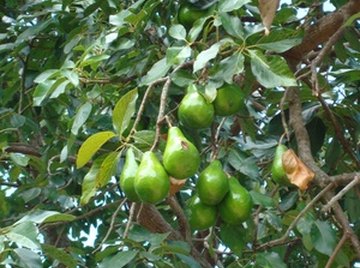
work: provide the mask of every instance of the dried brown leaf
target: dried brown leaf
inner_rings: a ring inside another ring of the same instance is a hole
[[[278,10],[280,0],[259,0],[259,7],[260,13],[264,27],[265,27],[265,35],[268,35],[270,32],[271,25],[275,16],[276,12],[277,8]]]
[[[300,159],[295,153],[293,150],[289,149],[283,154],[282,159],[282,163],[287,176],[292,184],[296,185],[300,190],[305,190],[307,189],[309,184],[313,179],[315,175],[314,172],[309,169]]]

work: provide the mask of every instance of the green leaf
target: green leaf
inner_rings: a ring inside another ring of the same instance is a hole
[[[222,12],[228,12],[239,9],[240,8],[246,4],[252,1],[250,0],[220,0],[219,7],[219,11]]]
[[[262,36],[256,45],[256,47],[258,47],[267,50],[279,53],[282,53],[299,44],[302,42],[302,33],[298,32],[294,32],[293,30],[289,30],[281,29],[282,30],[271,31],[271,33],[267,36]]]
[[[266,252],[264,253],[258,253],[256,257],[256,267],[273,268],[286,268],[287,266],[283,261],[277,252]]]
[[[121,136],[123,132],[128,126],[130,122],[131,118],[135,112],[136,105],[136,101],[138,97],[138,92],[137,88],[134,89],[128,92],[123,96],[121,98],[116,104],[113,112],[112,119],[114,128],[120,137]]]
[[[69,254],[63,249],[62,248],[58,248],[52,245],[46,244],[42,244],[41,247],[45,254],[51,258],[56,260],[65,265],[66,267],[71,268],[76,268],[77,266],[77,261]]]
[[[19,263],[20,265],[16,267],[29,268],[41,268],[43,267],[42,262],[40,256],[31,250],[24,248],[17,248],[13,250],[19,259]]]
[[[106,258],[99,264],[99,268],[112,268],[116,267],[117,268],[121,268],[128,264],[129,263],[134,259],[138,252],[139,251],[125,251],[117,253],[115,256],[114,256]]]
[[[33,105],[36,106],[41,106],[41,104],[47,96],[52,86],[55,82],[54,80],[47,80],[43,82],[38,84],[35,89],[33,95]]]
[[[141,85],[148,85],[160,78],[161,78],[166,75],[171,66],[171,65],[167,63],[167,61],[166,57],[165,57],[154,64],[144,77],[142,78]]]
[[[40,245],[36,238],[38,233],[38,231],[34,223],[29,221],[27,222],[23,222],[15,225],[11,227],[10,231],[6,234],[7,239],[15,243],[20,247],[23,247],[28,248],[32,250],[36,250],[39,249]]]
[[[102,162],[102,158],[95,160],[87,174],[85,176],[82,183],[82,194],[80,200],[80,204],[82,205],[86,205],[93,196],[95,195],[96,191],[96,178],[98,174],[100,166]]]
[[[49,93],[52,92],[50,96],[48,97],[51,99],[59,97],[60,95],[64,93],[66,88],[69,83],[70,85],[70,81],[65,79],[66,78],[61,78],[63,79],[58,79],[52,86]]]
[[[235,53],[234,54],[228,57],[223,59],[220,63],[220,68],[222,71],[222,76],[223,80],[229,84],[233,84],[233,76],[243,72],[244,68],[244,61],[245,59],[242,53]]]
[[[44,82],[55,75],[55,74],[59,74],[59,70],[57,69],[49,69],[43,72],[34,79],[34,82],[37,83],[42,83]]]
[[[185,40],[186,36],[186,30],[184,26],[180,24],[175,24],[177,25],[172,25],[169,30],[169,35],[174,38],[178,40]]]
[[[178,65],[183,63],[187,59],[190,57],[191,57],[191,51],[192,53],[191,47],[187,46],[183,46],[185,47],[169,47],[166,52],[166,57],[168,65],[169,64],[174,64]]]
[[[80,168],[84,166],[100,148],[105,143],[112,138],[116,136],[116,134],[111,131],[103,131],[92,135],[85,140],[85,141],[81,146],[79,150],[77,155],[76,164],[77,168]]]
[[[95,185],[99,188],[105,186],[109,181],[114,174],[118,163],[119,157],[121,155],[121,151],[119,152],[113,152],[109,153],[102,163],[100,167],[99,171],[96,177]]]
[[[266,195],[256,192],[252,190],[252,191],[249,192],[251,196],[253,201],[254,201],[254,204],[260,205],[266,207],[274,207],[274,202],[272,198]]]
[[[245,242],[246,232],[249,232],[241,226],[237,226],[226,224],[222,224],[220,230],[220,236],[223,243],[228,247],[237,255],[241,255],[243,249],[244,249],[246,241]]]
[[[244,31],[241,20],[237,17],[228,15],[227,13],[220,13],[221,22],[226,32],[230,35],[236,38],[238,38],[242,40],[244,40]]]
[[[201,69],[205,67],[208,62],[216,57],[219,51],[222,44],[222,42],[218,42],[214,44],[209,48],[200,52],[196,58],[196,59],[193,66],[193,73],[194,73]]]
[[[316,220],[313,225],[311,231],[311,235],[312,241],[316,250],[326,255],[330,256],[332,253],[336,245],[336,234],[335,230],[332,229],[331,225],[327,222],[319,220]]]
[[[30,158],[27,156],[21,153],[10,153],[9,156],[10,154],[10,159],[16,164],[23,167],[27,166],[29,162]]]
[[[70,214],[64,213],[59,213],[55,214],[46,218],[43,222],[45,223],[56,222],[68,222],[72,221],[76,219],[76,216]]]
[[[266,56],[258,50],[248,50],[251,60],[251,69],[260,84],[267,88],[282,86],[286,87],[289,86],[296,86],[297,84],[293,74],[290,70],[286,62],[282,57],[278,56]]]
[[[87,102],[85,104],[81,105],[76,114],[71,130],[72,134],[77,135],[79,130],[86,121],[91,113],[92,107],[91,103]]]
[[[279,207],[281,211],[286,211],[290,209],[295,205],[299,198],[298,191],[292,191],[288,193],[283,195],[281,198],[281,203],[280,201]]]
[[[201,18],[195,21],[193,25],[193,26],[189,32],[188,37],[189,42],[195,42],[198,37],[200,33],[201,33],[205,23],[209,17],[201,17]]]
[[[64,76],[76,87],[79,85],[79,77],[77,73],[73,71],[69,70],[63,70],[61,71]]]
[[[192,257],[177,253],[178,254],[174,254],[183,262],[189,266],[187,267],[196,268],[201,268],[200,264]]]
[[[230,150],[228,157],[228,160],[231,166],[245,175],[253,179],[257,179],[259,176],[259,169],[257,165],[256,164],[256,158],[254,157],[245,157],[235,150]]]
[[[50,217],[60,213],[56,211],[41,210],[39,209],[35,210],[30,212],[30,213],[26,215],[16,222],[16,224],[18,224],[28,222],[32,222],[37,224],[41,224],[42,223],[49,217]]]

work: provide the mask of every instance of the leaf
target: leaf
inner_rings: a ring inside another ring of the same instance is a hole
[[[41,224],[42,223],[49,217],[50,217],[60,213],[56,211],[54,211],[42,210],[38,209],[33,211],[26,215],[15,223],[16,224],[24,223],[28,222],[32,222],[37,224]]]
[[[185,40],[186,36],[186,30],[184,26],[180,24],[174,24],[176,25],[172,25],[169,30],[169,35],[174,38],[178,40]]]
[[[272,198],[266,195],[256,192],[252,190],[252,191],[249,192],[251,196],[253,201],[254,201],[254,204],[260,205],[266,207],[274,207],[274,202]]]
[[[189,32],[188,37],[189,42],[193,42],[197,39],[203,28],[205,23],[209,17],[201,17],[201,18],[195,21],[193,25],[193,26]]]
[[[245,59],[242,53],[234,53],[234,54],[224,59],[220,62],[220,68],[222,71],[222,76],[225,82],[229,83],[227,84],[232,84],[233,82],[233,76],[243,72],[244,68],[244,59]]]
[[[258,50],[248,50],[251,60],[251,69],[260,84],[267,88],[270,88],[280,86],[288,87],[289,86],[296,86],[296,81],[293,74],[290,70],[286,62],[282,57],[278,56],[266,56]]]
[[[228,12],[239,9],[240,8],[246,4],[252,1],[250,0],[220,0],[219,7],[219,11],[222,12]]]
[[[34,79],[35,84],[36,83],[40,83],[44,82],[50,78],[54,76],[54,75],[59,73],[59,70],[57,69],[49,69],[43,72]]]
[[[95,195],[96,191],[96,178],[99,171],[100,166],[101,162],[102,159],[96,159],[88,172],[85,176],[82,183],[82,192],[80,200],[80,204],[82,205],[86,205],[93,196]]]
[[[263,24],[265,27],[265,35],[268,35],[270,32],[270,28],[272,23],[275,16],[276,11],[278,8],[280,1],[281,0],[259,0],[259,7],[260,13],[262,20]]]
[[[276,268],[284,268],[288,267],[286,265],[281,258],[278,253],[274,252],[267,252],[265,253],[258,253],[256,257],[256,267]]]
[[[137,88],[134,89],[128,92],[123,96],[121,98],[116,104],[113,113],[112,119],[115,131],[117,132],[119,136],[121,136],[123,132],[128,126],[130,122],[131,118],[135,112],[136,105],[136,101],[138,97],[138,92]]]
[[[332,253],[336,245],[336,234],[335,230],[332,229],[330,224],[327,222],[319,220],[316,220],[313,225],[311,231],[311,235],[312,241],[316,250],[326,255],[330,256]]]
[[[102,163],[99,170],[98,175],[97,173],[95,184],[97,188],[103,187],[104,186],[108,183],[111,178],[111,177],[115,172],[118,162],[119,156],[121,155],[121,151],[119,152],[113,152],[109,153]]]
[[[68,222],[72,221],[76,219],[76,216],[72,215],[73,214],[62,213],[58,213],[56,214],[55,214],[46,218],[43,222],[45,223],[56,222]]]
[[[85,141],[81,146],[78,152],[76,161],[76,165],[78,169],[84,166],[100,148],[105,143],[112,138],[116,136],[116,134],[111,131],[103,131],[92,135],[85,140]]]
[[[167,64],[166,57],[165,57],[154,64],[145,76],[142,78],[141,85],[148,85],[160,78],[162,78],[167,73],[171,66],[170,64]]]
[[[81,106],[80,107],[77,112],[71,129],[72,134],[77,135],[80,128],[86,121],[91,113],[92,107],[91,103],[87,102]]]
[[[59,97],[62,93],[64,93],[67,86],[71,82],[68,80],[64,80],[58,79],[55,84],[52,86],[50,91],[54,90],[53,91],[50,96],[51,99]]]
[[[23,247],[28,248],[32,250],[36,250],[39,249],[40,245],[36,238],[38,233],[38,231],[34,223],[32,222],[27,221],[27,222],[18,223],[18,224],[11,226],[10,232],[6,233],[6,238],[15,243],[20,247]]]
[[[73,71],[69,70],[63,70],[61,71],[64,76],[76,87],[79,85],[79,77],[77,73]]]
[[[45,254],[51,258],[56,260],[63,264],[67,267],[72,268],[76,268],[77,266],[77,262],[71,255],[67,253],[64,249],[55,247],[55,246],[47,244],[42,244],[41,247]]]
[[[191,57],[191,51],[192,53],[191,47],[187,46],[183,46],[185,47],[169,47],[166,52],[166,57],[168,65],[169,64],[174,64],[178,65],[183,63],[187,59],[190,57]]]
[[[267,36],[262,37],[256,44],[256,47],[271,51],[277,52],[278,53],[282,53],[299,44],[302,42],[302,33],[298,31],[282,29],[281,30],[273,31]]]
[[[201,69],[205,67],[208,62],[216,57],[219,51],[221,46],[224,42],[225,39],[223,39],[223,40],[214,44],[209,48],[199,53],[194,63],[193,69],[193,73],[194,73]]]
[[[282,211],[286,211],[293,207],[296,203],[297,202],[299,197],[298,192],[299,191],[292,191],[288,193],[281,197],[281,201],[279,205],[279,209]]]
[[[226,32],[230,35],[234,37],[239,39],[244,40],[244,35],[245,37],[244,31],[241,20],[237,17],[228,15],[227,13],[220,13],[221,22]]]
[[[27,156],[21,153],[11,153],[9,154],[12,161],[16,164],[23,167],[27,166],[29,162],[30,158]]]
[[[226,224],[222,224],[220,230],[220,237],[223,243],[228,247],[237,255],[241,255],[242,251],[245,246],[246,240],[245,242],[246,232],[249,232],[241,226],[237,226]]]
[[[17,248],[13,250],[18,257],[20,262],[20,266],[18,267],[29,268],[39,268],[43,267],[41,259],[39,255],[32,251],[28,249],[24,248]]]
[[[49,93],[52,86],[55,82],[54,80],[47,80],[43,82],[38,84],[35,89],[33,95],[33,105],[36,106],[41,106],[41,104],[48,94]]]
[[[129,263],[134,259],[138,252],[139,251],[125,251],[117,253],[115,256],[114,256],[106,258],[99,264],[99,268],[112,268],[116,267],[117,268],[121,268],[128,264]]]
[[[240,153],[234,150],[230,150],[228,157],[228,160],[231,166],[245,175],[248,176],[253,179],[257,179],[259,176],[259,169],[257,165],[256,164],[256,158],[252,157],[245,157],[241,155],[240,154]]]

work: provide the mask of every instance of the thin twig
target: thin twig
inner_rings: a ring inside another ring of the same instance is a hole
[[[316,69],[320,64],[331,49],[334,44],[341,38],[344,32],[345,28],[344,26],[339,27],[336,32],[329,38],[327,42],[321,50],[317,57],[312,61],[311,68],[312,75],[311,76],[312,83],[315,96],[317,96],[321,94],[321,90],[319,86],[319,83],[317,75],[318,73]]]
[[[279,238],[265,243],[257,247],[256,246],[256,250],[261,250],[273,247],[279,245],[283,245],[285,241],[287,241],[289,235],[291,231],[296,225],[298,222],[313,205],[327,192],[334,186],[331,182],[327,187],[326,187],[313,198],[307,205],[297,216],[292,222],[284,234]]]
[[[354,180],[352,181],[347,185],[339,192],[324,206],[322,210],[324,211],[328,211],[334,204],[336,202],[342,198],[348,191],[360,182],[360,178],[359,176],[355,176]]]
[[[344,232],[342,237],[334,250],[329,259],[325,267],[326,268],[330,268],[332,265],[334,261],[337,254],[340,250],[348,238],[348,234],[345,232]]]
[[[115,211],[111,218],[110,226],[106,234],[101,242],[97,248],[92,252],[93,254],[100,250],[103,245],[106,241],[110,235],[114,228],[115,222],[119,212],[120,212],[121,208],[125,203],[127,200],[127,198],[125,198],[120,204]]]
[[[190,227],[189,223],[186,217],[182,208],[175,197],[173,196],[169,196],[166,200],[172,210],[175,214],[177,218],[178,219],[180,232],[187,242],[191,245],[192,243]]]
[[[131,225],[134,217],[136,203],[133,202],[130,208],[129,216],[128,219],[125,230],[123,236],[124,239],[127,238],[130,228]]]
[[[290,141],[290,135],[289,128],[287,122],[285,113],[284,108],[287,97],[288,90],[285,90],[285,91],[281,99],[280,104],[281,117],[282,125],[283,127],[288,141]]]
[[[160,139],[161,129],[161,124],[164,119],[166,105],[167,101],[168,93],[170,87],[171,81],[170,77],[168,77],[162,89],[160,100],[160,103],[158,115],[156,125],[156,129],[155,138],[152,146],[150,149],[150,151],[154,151]]]

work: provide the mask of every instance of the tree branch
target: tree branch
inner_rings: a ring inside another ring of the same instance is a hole
[[[344,244],[348,238],[348,234],[345,232],[344,232],[342,237],[334,250],[327,263],[325,267],[326,268],[330,268],[332,265],[338,252],[339,252],[341,248]]]

